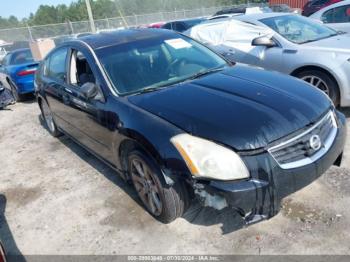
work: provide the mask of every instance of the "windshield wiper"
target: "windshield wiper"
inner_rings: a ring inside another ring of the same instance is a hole
[[[215,68],[214,68],[199,72],[188,78],[189,79],[196,79],[203,76],[213,73],[220,71],[221,71],[226,67],[222,67],[223,66]]]
[[[159,85],[155,85],[144,88],[136,92],[132,93],[132,95],[142,94],[151,92],[163,89],[167,87],[171,86],[180,82],[182,82],[182,80],[177,80],[179,81],[169,82],[171,83],[166,83]]]
[[[129,94],[131,95],[135,95],[147,93],[160,90],[169,86],[170,86],[183,82],[190,80],[196,79],[203,76],[223,70],[225,67],[220,66],[220,67],[210,69],[197,73],[193,75],[188,78],[178,80],[170,83],[166,83],[162,85],[160,85],[150,86],[136,92]]]
[[[142,94],[151,92],[159,90],[169,85],[163,85],[161,86],[157,86],[145,88],[134,93],[131,94],[133,95]]]

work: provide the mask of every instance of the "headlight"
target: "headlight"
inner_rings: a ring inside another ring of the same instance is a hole
[[[248,170],[241,158],[234,152],[213,142],[186,134],[181,134],[171,138],[171,142],[177,149],[186,163],[192,174],[197,177],[209,178],[221,180],[232,180],[248,178],[249,174]]]

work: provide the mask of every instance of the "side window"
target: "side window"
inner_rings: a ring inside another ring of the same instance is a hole
[[[333,23],[346,23],[350,22],[350,5],[345,5],[347,6],[342,6],[334,9],[333,18],[334,16]]]
[[[177,22],[179,23],[174,23],[174,30],[178,32],[182,32],[186,31],[186,27],[184,23],[182,22]]]
[[[47,77],[49,72],[49,64],[50,60],[49,57],[45,59],[42,63],[41,71],[43,75]]]
[[[345,5],[347,6],[343,6],[332,9],[326,12],[325,13],[322,17],[322,21],[325,23],[346,23],[350,22],[350,5]]]
[[[163,28],[166,29],[171,30],[172,28],[171,23],[168,23],[164,25]]]
[[[79,51],[75,50],[73,50],[70,62],[70,67],[69,82],[70,84],[75,86],[80,87],[86,83],[95,83],[96,81],[95,77],[87,60],[83,53]]]
[[[327,11],[322,15],[321,20],[322,22],[327,23],[333,23],[333,17],[334,9],[331,9]]]
[[[46,75],[50,77],[64,82],[65,81],[66,73],[66,66],[67,48],[61,48],[56,51],[50,56],[48,62],[49,60],[48,66],[45,71],[46,71]]]

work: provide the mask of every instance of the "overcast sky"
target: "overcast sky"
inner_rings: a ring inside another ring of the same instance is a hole
[[[62,4],[69,4],[74,1],[72,0],[1,0],[0,3],[0,16],[4,17],[8,17],[11,15],[17,16],[20,19],[25,18],[23,17],[28,17],[31,12],[34,13],[41,4],[55,5]]]

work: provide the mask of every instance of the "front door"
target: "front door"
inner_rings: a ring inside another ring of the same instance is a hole
[[[71,135],[84,145],[111,163],[113,163],[115,158],[113,155],[112,144],[112,137],[114,133],[115,127],[110,124],[114,121],[109,118],[113,117],[107,109],[106,100],[101,88],[99,88],[100,82],[96,76],[96,68],[92,67],[93,63],[88,54],[82,52],[76,49],[72,49],[69,56],[68,69],[68,77],[65,85],[62,91],[63,93],[63,102],[65,109],[65,114],[64,118],[69,122],[72,127],[71,131]],[[86,98],[82,92],[82,87],[87,83],[94,83],[98,88],[99,94],[93,98]]]

